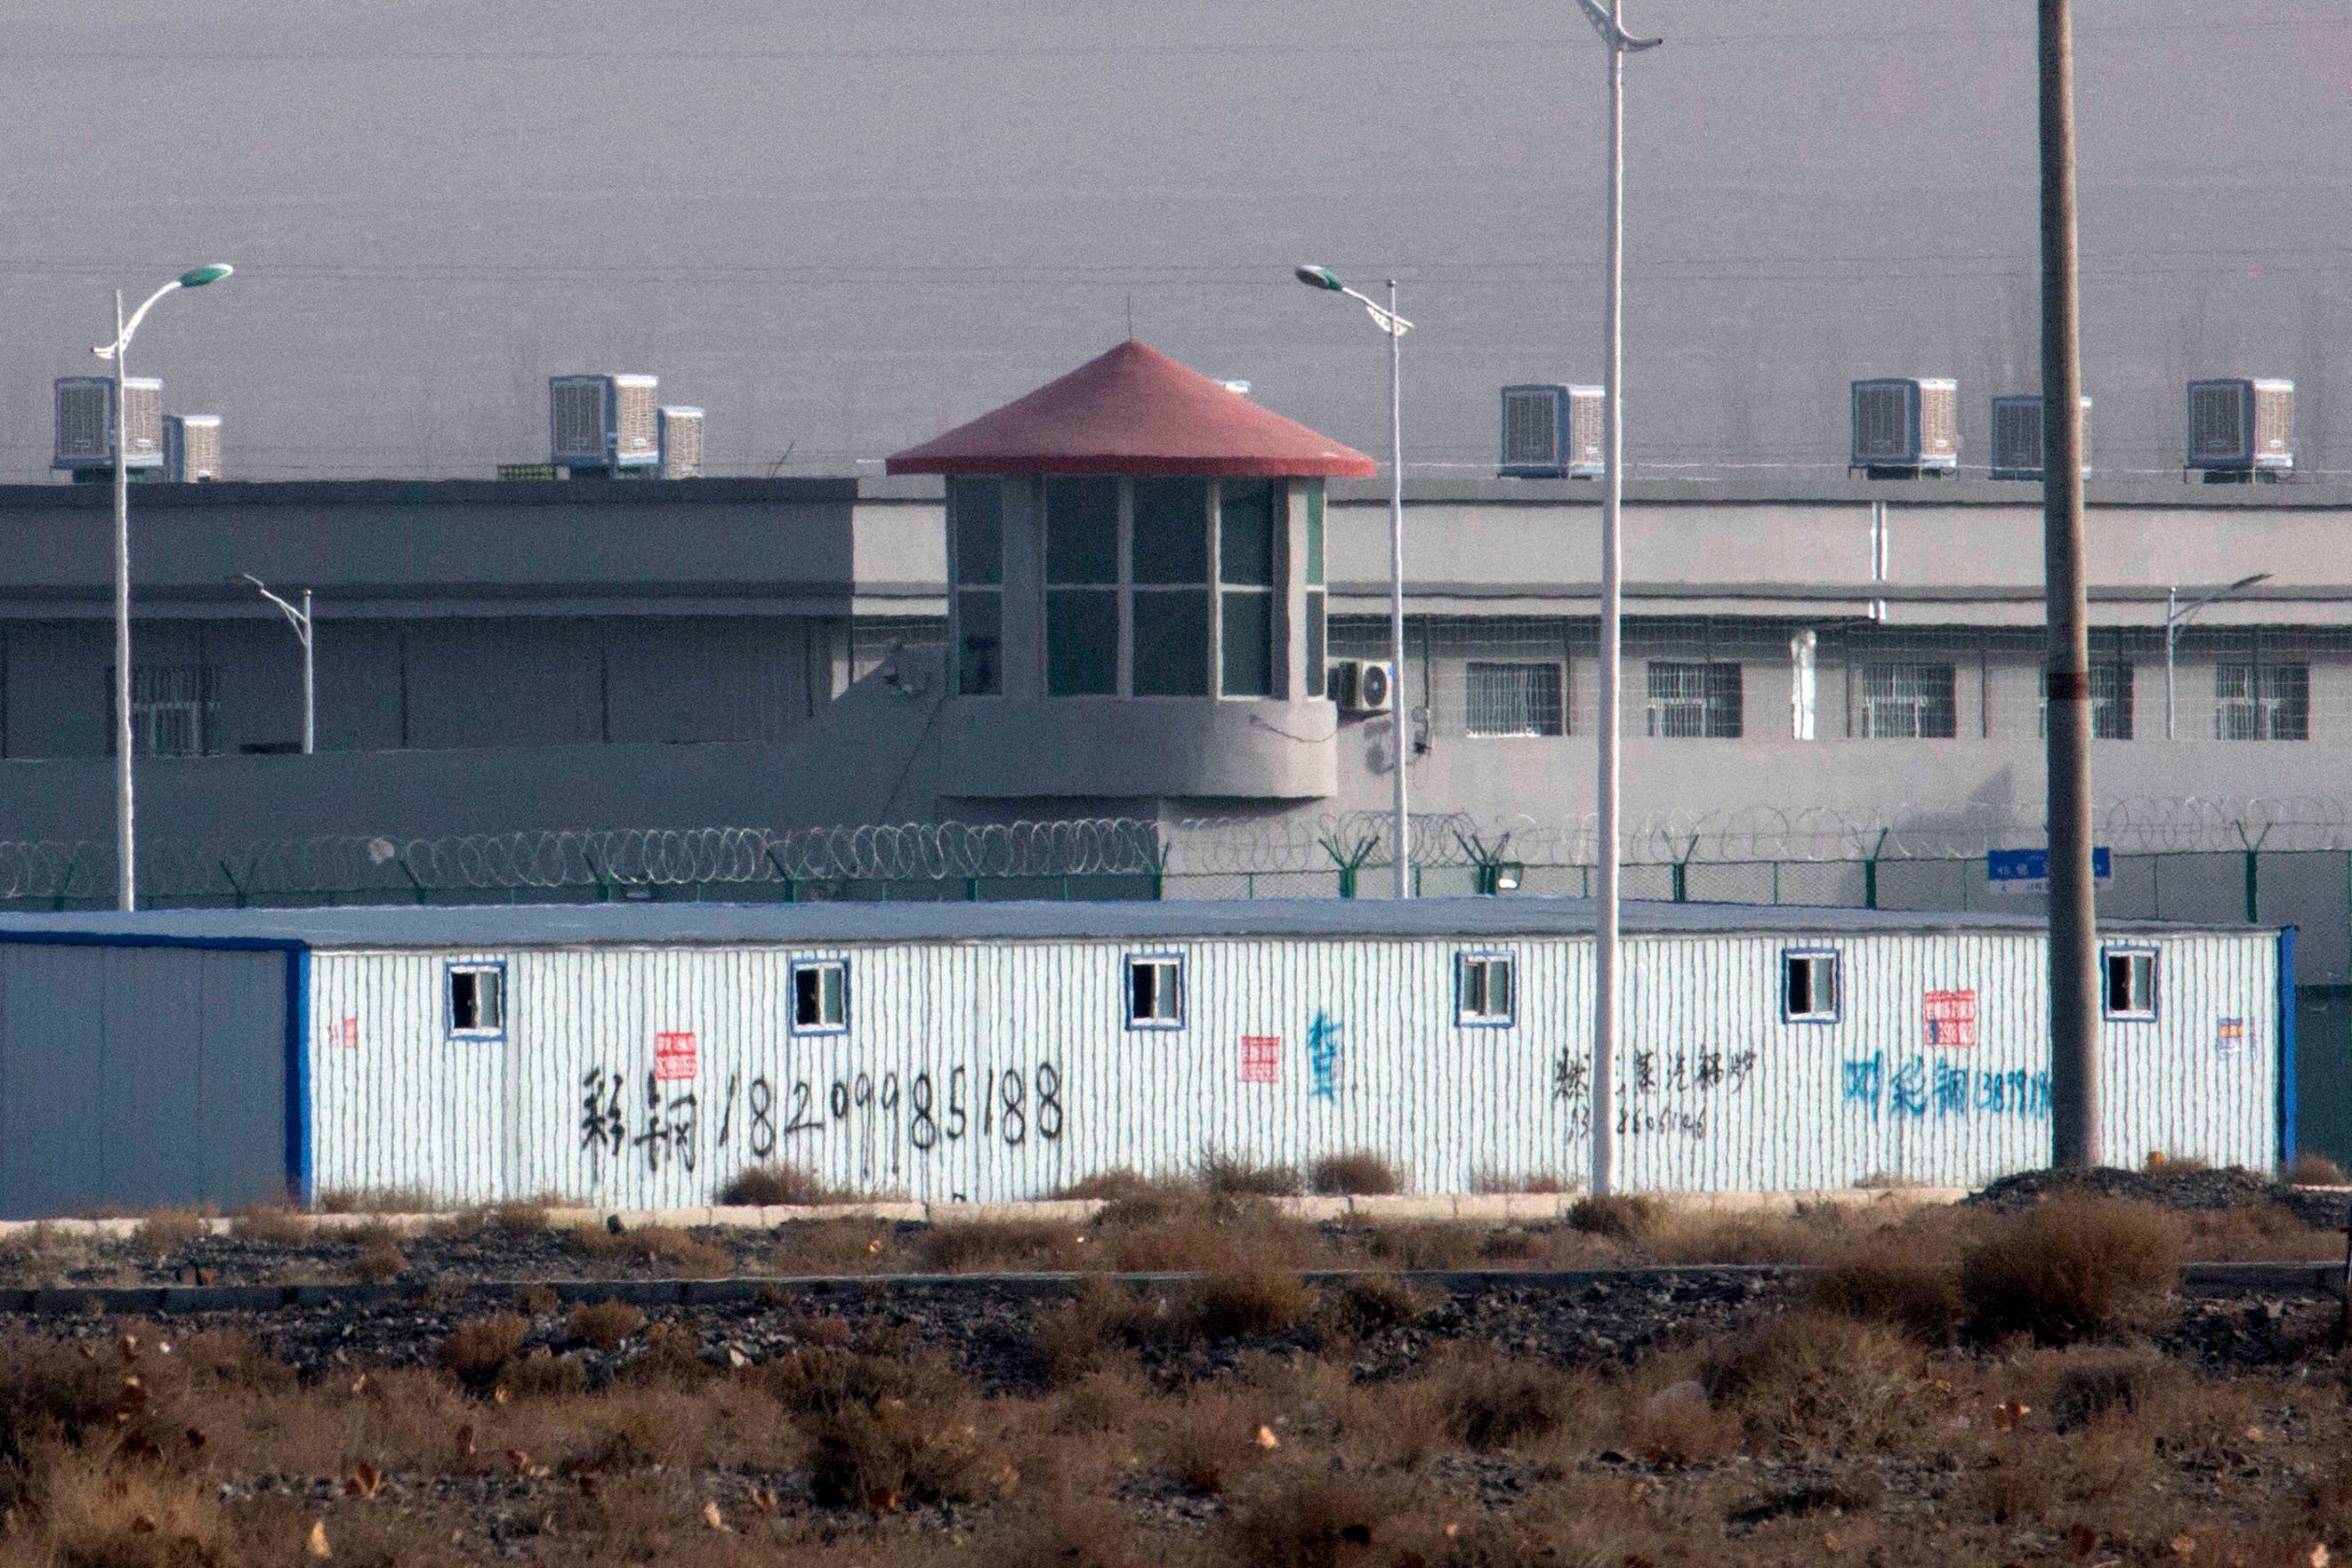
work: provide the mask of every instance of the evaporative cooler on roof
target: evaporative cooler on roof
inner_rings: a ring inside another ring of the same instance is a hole
[[[1508,477],[1599,477],[1604,473],[1603,388],[1555,383],[1508,385],[1501,390],[1500,475]]]
[[[114,466],[114,382],[110,377],[68,377],[54,382],[56,439],[52,468],[96,476]],[[126,468],[151,469],[163,465],[161,380],[133,377],[126,379]]]
[[[1957,384],[1953,380],[1883,378],[1852,382],[1852,449],[1850,467],[1874,478],[1914,478],[1931,476],[1948,476],[1958,469]]]
[[[645,375],[578,375],[550,378],[551,463],[572,470],[575,476],[655,468],[660,460],[656,377]]]
[[[1996,480],[2040,481],[2044,470],[2044,399],[2036,393],[1995,397],[1991,402],[1993,455],[1990,477]],[[2090,422],[2093,399],[2082,397],[2081,469],[2086,478],[2092,472]]]
[[[165,415],[163,422],[164,455],[163,478],[175,483],[210,482],[221,477],[222,420],[219,415],[206,414]]]
[[[2294,385],[2293,381],[2232,378],[2190,382],[2188,385],[2186,468],[2201,472],[2208,482],[2283,477],[2294,468],[2293,407]]]
[[[699,477],[703,458],[705,410],[698,407],[673,405],[659,410],[659,476],[667,480]]]

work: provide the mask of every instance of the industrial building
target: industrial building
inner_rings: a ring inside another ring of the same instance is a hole
[[[839,1185],[939,1201],[1030,1198],[1110,1167],[1181,1171],[1210,1149],[1270,1163],[1369,1147],[1433,1191],[1464,1190],[1475,1177],[1574,1176],[1590,1158],[1591,904],[1529,897],[1233,903],[709,905],[182,912],[0,916],[0,1209],[11,1217],[365,1188],[416,1188],[464,1202],[547,1193],[615,1209],[699,1205],[745,1165],[789,1162]],[[1824,1188],[1885,1176],[1967,1186],[2047,1162],[2051,1133],[2044,932],[2018,916],[1642,904],[1627,907],[1627,995],[1615,1095],[1623,1185],[1651,1190]],[[2263,1169],[2295,1153],[2293,931],[2111,921],[2103,926],[2102,1138],[2122,1158],[2154,1150]]]

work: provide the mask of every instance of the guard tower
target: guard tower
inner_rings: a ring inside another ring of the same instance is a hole
[[[1270,805],[1328,797],[1335,791],[1338,710],[1327,691],[1324,479],[1373,475],[1371,459],[1256,404],[1247,397],[1132,339],[1030,394],[887,460],[888,473],[945,476],[948,487],[950,638],[938,793],[1010,808],[1031,800],[1067,816],[1071,798],[1149,815],[1186,802]]]

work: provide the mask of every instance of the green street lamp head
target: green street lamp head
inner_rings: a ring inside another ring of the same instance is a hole
[[[1295,276],[1301,283],[1328,291],[1342,291],[1345,286],[1329,268],[1317,266],[1301,265],[1295,268]]]
[[[183,274],[177,280],[182,288],[196,288],[231,277],[234,270],[232,265],[222,263],[199,267]]]

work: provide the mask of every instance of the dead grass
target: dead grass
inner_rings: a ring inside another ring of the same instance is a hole
[[[573,1338],[602,1350],[614,1350],[646,1325],[645,1314],[634,1306],[609,1297],[594,1302],[583,1302],[574,1305],[569,1318],[569,1330]]]
[[[616,1231],[602,1226],[580,1226],[570,1232],[572,1243],[590,1260],[606,1263],[632,1263],[656,1268],[672,1278],[719,1278],[734,1271],[734,1261],[729,1251],[680,1228],[654,1226],[630,1228]]]
[[[1092,1174],[1076,1183],[1057,1187],[1049,1195],[1055,1199],[1118,1201],[1139,1197],[1150,1193],[1159,1184],[1130,1168],[1122,1166]]]
[[[1199,1181],[1212,1193],[1233,1197],[1276,1197],[1297,1196],[1304,1192],[1304,1180],[1295,1166],[1255,1164],[1244,1158],[1212,1149],[1204,1153],[1199,1166]]]
[[[1590,1195],[1577,1199],[1568,1213],[1569,1225],[1577,1231],[1632,1244],[1646,1239],[1665,1215],[1665,1207],[1656,1199],[1638,1195]]]
[[[2352,1178],[2336,1161],[2319,1152],[2305,1150],[2283,1174],[2284,1179],[2295,1186],[2335,1186],[2352,1185]]]
[[[520,1352],[529,1333],[530,1322],[517,1313],[498,1313],[459,1322],[443,1342],[437,1363],[470,1388],[486,1389],[494,1384],[507,1362]]]
[[[1580,1181],[1551,1172],[1513,1174],[1482,1167],[1473,1171],[1467,1188],[1473,1195],[1563,1195],[1580,1191],[1582,1185]]]
[[[1310,1163],[1307,1175],[1307,1190],[1319,1196],[1383,1196],[1408,1191],[1411,1184],[1402,1174],[1376,1152],[1357,1148],[1320,1157]]]
[[[413,1214],[436,1213],[447,1207],[434,1194],[420,1186],[393,1187],[333,1188],[319,1193],[312,1207],[316,1212],[333,1215],[360,1214]]]
[[[1317,1303],[1313,1292],[1294,1272],[1284,1269],[1256,1268],[1214,1273],[1203,1280],[1191,1324],[1193,1333],[1212,1341],[1276,1333],[1297,1326],[1309,1316]]]
[[[915,1255],[925,1270],[946,1273],[986,1271],[1060,1270],[1080,1267],[1087,1260],[1085,1233],[1076,1225],[1044,1221],[976,1223],[936,1223],[920,1231],[914,1244]]]
[[[402,1248],[400,1236],[395,1228],[378,1219],[348,1232],[346,1237],[356,1248],[355,1268],[361,1278],[370,1282],[382,1282],[394,1279],[406,1268],[407,1260]]]
[[[1953,1342],[1968,1314],[1957,1263],[1922,1255],[1895,1237],[1873,1238],[1826,1266],[1812,1279],[1808,1294],[1816,1308],[1899,1330],[1925,1345],[1937,1348]]]
[[[489,1232],[518,1238],[536,1235],[551,1228],[550,1210],[562,1205],[549,1197],[507,1200],[494,1204],[474,1205],[450,1212],[434,1225],[435,1235],[465,1239]]]
[[[1963,1258],[1959,1286],[1972,1321],[1980,1333],[2028,1333],[2042,1343],[2059,1344],[2124,1327],[2151,1311],[2172,1289],[2181,1260],[2185,1228],[2176,1215],[2142,1206],[2101,1199],[2054,1198],[2000,1221]]]
[[[143,1250],[158,1257],[166,1257],[211,1234],[210,1221],[205,1214],[192,1208],[163,1208],[147,1212],[133,1233],[133,1240]]]
[[[1328,1298],[1323,1318],[1339,1332],[1360,1337],[1417,1321],[1429,1308],[1404,1281],[1384,1273],[1353,1278]]]
[[[770,1207],[814,1207],[838,1205],[862,1201],[860,1195],[850,1189],[833,1186],[805,1168],[784,1165],[764,1165],[742,1169],[719,1188],[712,1200],[719,1205]]]
[[[232,1218],[231,1235],[236,1239],[255,1245],[290,1249],[308,1247],[315,1232],[315,1226],[310,1215],[295,1207],[273,1204],[255,1204],[237,1209]]]
[[[1896,1448],[1948,1414],[1948,1407],[1918,1348],[1888,1329],[1827,1313],[1798,1311],[1762,1324],[1732,1352],[1711,1364],[1704,1378],[1710,1400],[1740,1419],[1752,1444],[1793,1456],[1826,1450],[1883,1450]]]

